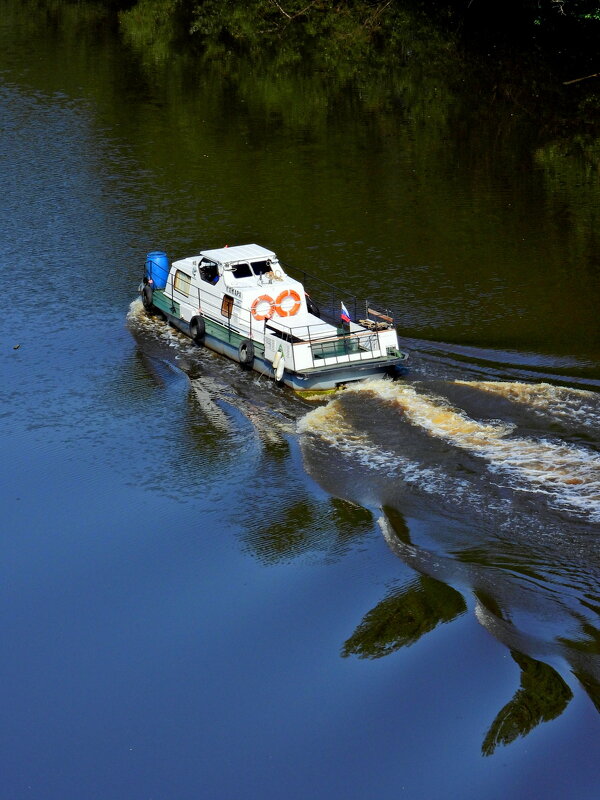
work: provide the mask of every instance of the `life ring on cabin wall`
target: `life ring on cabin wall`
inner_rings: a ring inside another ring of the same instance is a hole
[[[252,316],[259,322],[272,317],[274,310],[274,300],[268,295],[263,295],[256,298],[252,304],[251,309]],[[268,309],[266,313],[261,312],[265,309],[259,310],[260,305],[265,306],[263,305],[268,304]]]
[[[280,293],[275,303],[275,308],[279,316],[284,317],[293,316],[297,313],[301,306],[301,299],[299,294],[294,290],[287,289]],[[292,305],[286,303],[285,309],[282,304],[288,299],[292,299]]]

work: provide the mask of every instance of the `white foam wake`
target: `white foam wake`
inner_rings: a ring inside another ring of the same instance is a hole
[[[458,380],[454,383],[470,387],[526,405],[539,415],[556,419],[566,423],[575,423],[596,432],[600,429],[600,395],[590,391],[553,385],[546,383],[535,384],[519,382],[499,381],[466,381]]]
[[[478,456],[486,461],[490,470],[503,476],[513,490],[540,492],[546,496],[550,505],[594,521],[600,521],[600,456],[584,447],[543,438],[539,439],[520,437],[515,434],[515,426],[499,420],[478,421],[452,406],[442,397],[420,393],[411,385],[378,380],[366,382],[347,389],[346,393],[362,393],[370,395],[402,413],[404,419],[437,438]],[[343,415],[343,406],[336,399],[328,405],[309,413],[302,421],[301,430],[311,430],[330,440],[338,449],[351,449],[354,458],[360,458],[369,451],[368,432],[357,432],[347,428]],[[372,452],[368,452],[368,461],[374,465],[378,461],[402,463],[400,458],[372,447]],[[419,471],[419,465],[414,465],[415,476]],[[436,473],[436,483],[443,478]],[[374,410],[374,415],[383,412]]]
[[[451,477],[443,469],[421,465],[395,452],[381,448],[370,439],[368,431],[359,431],[346,419],[343,406],[339,399],[335,398],[327,404],[311,411],[298,421],[298,430],[300,434],[315,435],[348,457],[346,463],[382,473],[391,478],[400,479],[428,494],[443,496],[450,491],[458,501],[473,502],[477,499],[472,485],[465,481]]]

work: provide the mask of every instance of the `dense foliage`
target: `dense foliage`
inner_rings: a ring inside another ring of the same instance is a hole
[[[543,55],[550,62],[566,70],[597,73],[597,43],[600,30],[600,0],[245,0],[244,4],[236,0],[102,0],[37,0],[39,5],[54,9],[67,6],[88,7],[91,13],[118,22],[123,32],[133,43],[153,48],[157,57],[165,57],[172,46],[194,48],[213,57],[225,52],[263,57],[268,52],[287,62],[312,59],[317,68],[327,68],[338,62],[384,61],[387,65],[417,51],[429,57],[428,47],[436,51],[441,42],[473,52],[493,46],[516,48],[522,53]]]
[[[549,179],[564,182],[566,165],[575,163],[589,175],[597,174],[599,159],[600,80],[597,59],[597,35],[600,30],[598,0],[310,0],[169,0],[28,0],[47,9],[49,24],[65,24],[75,32],[92,26],[97,36],[104,24],[117,25],[125,42],[135,51],[152,81],[168,78],[172,91],[180,91],[197,72],[216,74],[216,83],[246,99],[252,97],[257,117],[274,115],[297,127],[325,130],[330,109],[339,107],[335,93],[347,90],[384,132],[394,125],[400,108],[417,127],[420,119],[429,121],[416,135],[456,141],[456,158],[474,157],[468,146],[472,131],[477,131],[479,153],[483,137],[489,136],[490,148],[515,148],[513,132],[521,142],[530,134],[537,167],[548,171]],[[573,185],[574,199],[582,194],[580,177],[565,182]]]
[[[331,40],[333,47],[362,53],[367,46],[395,47],[397,30],[410,18],[421,17],[438,29],[459,34],[464,40],[472,44],[490,36],[517,42],[529,41],[530,46],[542,46],[580,57],[587,44],[594,55],[600,26],[600,0],[247,0],[243,4],[236,0],[109,0],[109,4],[122,10],[122,22],[129,27],[167,31],[172,35],[184,35],[206,46],[220,45],[247,49],[285,39],[305,43],[318,38],[322,42]]]

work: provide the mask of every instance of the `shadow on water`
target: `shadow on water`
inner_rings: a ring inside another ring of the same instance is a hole
[[[542,722],[550,721],[561,715],[574,695],[564,681],[554,669],[546,664],[511,650],[511,656],[521,669],[521,680],[520,687],[510,701],[500,711],[489,728],[482,745],[482,753],[487,756],[492,755],[498,745],[508,745],[520,736],[525,736]]]
[[[351,637],[345,642],[342,651],[344,657],[355,655],[361,658],[381,658],[403,647],[411,645],[440,624],[450,622],[467,610],[466,604],[461,594],[447,585],[430,577],[423,575],[407,586],[392,592],[366,615]]]

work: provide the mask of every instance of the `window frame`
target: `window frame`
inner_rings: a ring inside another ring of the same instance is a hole
[[[173,280],[173,289],[186,297],[189,297],[191,293],[191,288],[192,280],[191,275],[181,270],[176,270]],[[183,283],[185,284],[187,281],[187,290],[184,290],[181,285]]]
[[[224,294],[222,301],[221,308],[221,315],[226,318],[230,320],[233,314],[234,302],[235,299],[232,295]]]

